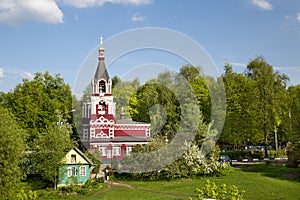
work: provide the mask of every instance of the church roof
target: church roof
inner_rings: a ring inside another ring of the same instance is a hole
[[[140,122],[134,121],[131,119],[120,119],[122,120],[118,120],[117,119],[116,124],[140,124],[138,125],[142,124],[149,125],[143,122]]]
[[[90,142],[95,142],[93,143],[102,142],[106,143],[115,142],[145,142],[149,141],[149,138],[148,138],[144,136],[116,136],[118,137],[110,138],[94,138],[90,139]]]
[[[99,60],[97,68],[94,76],[94,80],[100,80],[102,79],[107,80],[109,79],[109,75],[107,70],[106,67],[104,60],[105,59],[100,59],[99,57]]]
[[[94,76],[94,80],[102,80],[100,79],[108,80],[109,78],[109,74],[108,74],[104,60],[105,59],[104,52],[105,50],[103,46],[102,39],[103,39],[101,36],[100,41],[100,46],[98,52],[99,50],[99,56],[98,58],[99,60],[95,75]]]

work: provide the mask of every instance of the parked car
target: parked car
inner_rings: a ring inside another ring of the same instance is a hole
[[[231,165],[231,160],[229,156],[227,155],[220,155],[220,161],[225,162],[230,162]]]

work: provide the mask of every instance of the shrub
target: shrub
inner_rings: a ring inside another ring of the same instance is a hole
[[[18,196],[16,196],[18,200],[36,200],[37,198],[37,192],[35,191],[30,190],[26,191],[25,190],[24,186],[17,195]]]
[[[298,166],[298,160],[300,160],[300,140],[298,141],[294,141],[296,142],[290,143],[288,144],[287,149],[288,162],[291,167],[297,168]]]
[[[220,154],[227,155],[233,160],[237,160],[248,159],[250,160],[255,159],[263,159],[264,157],[264,153],[262,151],[254,150],[245,150],[241,151],[229,151],[223,152]]]
[[[286,152],[284,150],[280,150],[274,151],[271,150],[268,152],[269,158],[273,159],[276,158],[282,158],[286,157]]]
[[[221,200],[242,200],[245,192],[245,190],[243,190],[239,191],[239,190],[235,185],[231,185],[228,189],[226,185],[227,184],[223,184],[219,187],[214,183],[216,182],[211,182],[210,180],[206,180],[205,186],[201,188],[196,188],[195,190],[197,199],[202,200],[205,198],[211,198]],[[192,199],[191,197],[190,200]]]

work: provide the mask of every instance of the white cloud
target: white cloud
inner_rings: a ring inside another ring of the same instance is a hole
[[[34,75],[33,74],[29,72],[26,72],[22,71],[24,72],[19,72],[19,74],[22,78],[26,78],[30,80],[33,79]]]
[[[2,79],[4,78],[4,69],[2,68],[0,68],[0,83],[4,82],[3,81]]]
[[[54,24],[63,23],[63,12],[59,8],[55,0],[9,0],[11,1],[4,0],[0,0],[0,23],[16,25],[29,21],[44,22]]]
[[[4,76],[4,69],[2,68],[0,68],[0,78],[3,78]]]
[[[24,70],[13,69],[15,70],[0,68],[0,91],[8,91],[14,88],[17,84],[21,83],[24,78],[31,80],[34,78],[34,75],[29,72],[23,71]]]
[[[56,24],[63,23],[63,13],[58,5],[63,4],[71,6],[77,8],[85,8],[90,7],[101,6],[107,3],[116,4],[128,5],[132,5],[136,6],[149,4],[153,2],[153,0],[0,0],[0,23],[4,24],[15,25],[30,21],[48,23],[52,24]],[[76,21],[79,17],[74,17]]]
[[[263,10],[272,10],[273,8],[272,4],[267,0],[251,0],[251,3],[256,6]]]
[[[296,18],[299,23],[300,23],[300,13],[297,13]]]
[[[145,19],[140,13],[136,13],[132,16],[131,20],[135,22],[141,22],[145,20]]]
[[[149,4],[153,2],[153,0],[61,0],[64,4],[72,6],[78,8],[84,8],[97,6],[101,6],[107,3],[116,4],[133,5],[137,6],[142,5]]]
[[[274,69],[284,71],[291,71],[289,70],[294,71],[300,71],[300,66],[284,66],[282,67],[274,67]]]
[[[247,67],[247,64],[246,63],[232,62],[220,62],[224,64],[230,64],[228,65],[239,67],[244,67],[242,68]]]

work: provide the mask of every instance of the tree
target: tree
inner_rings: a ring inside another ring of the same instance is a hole
[[[290,166],[294,167],[298,167],[298,161],[300,158],[300,85],[295,85],[297,86],[292,86],[288,88],[289,105],[288,106],[288,116],[286,122],[288,133],[287,140],[289,141],[287,147],[287,151],[288,159]]]
[[[200,77],[202,76],[201,67],[197,67],[190,65],[186,65],[182,66],[179,73],[189,82],[196,78]]]
[[[262,133],[264,141],[265,151],[265,157],[268,157],[267,147],[269,143],[270,135],[273,131],[273,130],[277,128],[280,114],[281,100],[279,96],[282,90],[285,90],[287,78],[285,75],[281,75],[277,72],[273,72],[273,67],[265,61],[263,57],[257,57],[248,64],[247,69],[247,75],[250,79],[254,80],[255,84],[253,89],[256,100],[256,104],[254,108],[255,109],[257,122],[262,122],[258,124]]]
[[[156,80],[153,80],[148,82],[144,85],[140,87],[134,95],[130,98],[129,109],[133,120],[137,121],[148,122],[148,123],[152,122],[151,130],[153,134],[157,133],[164,136],[165,135],[170,139],[174,137],[179,124],[180,118],[179,120],[180,113],[179,108],[179,104],[178,100],[173,92],[168,88],[162,85]],[[163,124],[160,122],[166,122]]]
[[[222,77],[224,82],[224,86],[226,91],[226,117],[224,126],[220,140],[222,143],[235,145],[242,144],[247,142],[251,142],[253,144],[260,144],[260,137],[257,137],[259,130],[256,125],[257,123],[253,107],[255,103],[255,97],[252,93],[253,91],[254,81],[250,79],[241,73],[235,73],[230,65],[224,65],[225,72]]]
[[[204,122],[208,122],[207,123],[211,121],[211,103],[210,92],[207,84],[205,78],[201,77],[196,77],[198,78],[191,79],[189,83],[193,90],[197,99],[200,109],[201,112],[204,118]]]
[[[72,98],[70,86],[64,83],[63,79],[59,75],[51,76],[49,72],[43,73],[36,73],[33,80],[24,79],[22,83],[18,84],[13,91],[9,92],[0,99],[1,103],[4,107],[10,108],[20,125],[26,132],[26,143],[28,144],[28,148],[31,150],[34,139],[42,132],[53,122],[59,122],[61,113],[64,113],[62,117],[72,124],[72,117],[70,112],[72,109]]]
[[[297,86],[292,86],[288,88],[289,104],[289,116],[287,122],[289,130],[291,133],[289,137],[289,141],[292,141],[300,139],[300,85],[295,85]]]
[[[10,111],[0,106],[0,136],[1,134],[0,141],[0,199],[6,199],[16,192],[16,190],[21,178],[21,171],[19,166],[20,160],[25,149],[24,140],[24,130],[19,127],[14,117]]]
[[[64,123],[60,125],[53,124],[47,127],[44,132],[41,133],[38,138],[35,139],[34,144],[34,157],[37,170],[41,172],[43,177],[47,180],[52,182],[55,189],[57,184],[59,174],[59,170],[60,166],[64,165],[63,157],[65,156],[67,152],[71,150],[75,145],[73,141],[72,141],[70,137],[72,133],[72,128],[69,123]]]
[[[120,78],[114,77],[113,80],[113,86],[114,84],[113,91],[112,91],[115,98],[116,104],[116,117],[119,118],[122,112],[124,113],[126,118],[130,118],[129,106],[129,102],[131,97],[136,91],[140,84],[137,78],[135,80],[131,82],[129,81],[124,82],[119,79]]]

